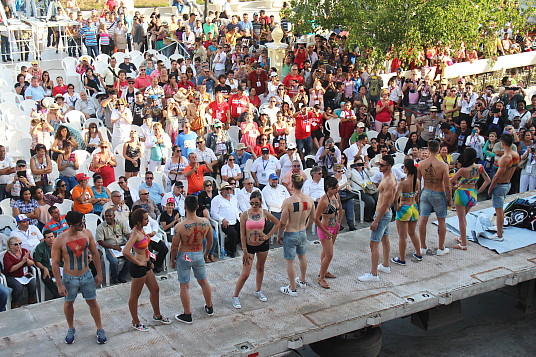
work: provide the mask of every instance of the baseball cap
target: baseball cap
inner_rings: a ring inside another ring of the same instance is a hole
[[[438,108],[435,106],[431,106],[429,111],[432,112],[438,112]]]
[[[19,160],[17,160],[16,165],[17,167],[22,166],[26,166],[27,164],[25,160],[21,159]]]
[[[20,222],[29,221],[29,218],[24,214],[20,214],[16,216],[16,222],[18,223]]]
[[[75,177],[77,181],[85,180],[89,180],[90,177],[88,176],[84,173],[78,173]]]
[[[362,122],[358,122],[357,124],[357,128],[358,127],[364,128],[365,126],[366,125]]]
[[[169,197],[166,202],[166,204],[171,203],[175,204],[173,203],[175,203],[175,199],[173,197]]]
[[[222,190],[226,188],[230,188],[231,186],[228,182],[224,181],[220,186],[220,190]]]
[[[38,64],[38,61],[36,60],[35,60],[31,61],[31,63],[32,65],[37,64]]]
[[[263,154],[267,154],[269,153],[269,149],[265,147],[261,149],[261,153]]]
[[[236,150],[242,150],[247,148],[247,146],[243,143],[239,143],[236,148]]]
[[[287,144],[287,149],[296,149],[296,144],[292,142],[291,142]]]
[[[273,173],[269,175],[269,179],[273,179],[278,180],[278,175],[275,173]]]
[[[181,181],[177,181],[175,184],[176,187],[180,187],[182,188],[184,187],[184,183]]]
[[[220,120],[216,120],[214,123],[214,127],[222,127],[223,124],[222,123]]]

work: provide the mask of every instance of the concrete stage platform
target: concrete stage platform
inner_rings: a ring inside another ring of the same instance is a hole
[[[166,326],[153,323],[147,289],[140,297],[140,318],[150,328],[148,333],[136,332],[130,326],[131,320],[127,305],[130,285],[126,284],[100,289],[97,296],[109,342],[105,345],[96,345],[95,327],[86,305],[80,295],[75,305],[76,342],[72,345],[65,345],[64,339],[67,328],[63,313],[63,300],[57,300],[18,309],[0,314],[0,356],[242,356],[258,352],[258,356],[267,356],[370,325],[373,325],[509,285],[536,278],[536,249],[531,246],[500,255],[470,242],[468,251],[452,250],[446,257],[426,256],[422,262],[414,263],[409,258],[413,248],[408,248],[407,267],[392,266],[392,274],[381,274],[380,283],[363,283],[356,281],[358,276],[370,270],[369,229],[340,234],[335,246],[335,255],[329,271],[339,277],[329,281],[332,289],[324,290],[316,282],[319,266],[320,246],[311,242],[307,254],[309,265],[307,276],[308,288],[298,290],[298,297],[290,297],[279,293],[279,287],[288,283],[282,249],[270,250],[263,288],[269,302],[262,303],[253,296],[255,276],[253,272],[241,293],[242,310],[233,309],[231,301],[235,282],[241,271],[241,258],[229,259],[207,265],[208,279],[212,285],[215,315],[209,318],[203,310],[203,301],[200,289],[194,280],[191,291],[194,324],[186,325],[176,321],[174,315],[182,312],[179,300],[179,288],[175,273],[168,274],[168,279],[160,281],[162,313],[173,319],[173,325]],[[397,256],[398,242],[395,225],[391,224],[391,257]],[[437,248],[437,228],[429,224],[429,248]],[[455,237],[447,232],[447,246],[453,246]],[[490,207],[491,201],[478,203],[476,209]],[[526,197],[535,193],[510,196],[509,201],[518,196]]]

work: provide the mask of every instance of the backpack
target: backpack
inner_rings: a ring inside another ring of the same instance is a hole
[[[380,91],[381,91],[379,79],[377,77],[375,78],[371,78],[370,82],[369,83],[369,94],[373,97],[377,97],[380,95]]]

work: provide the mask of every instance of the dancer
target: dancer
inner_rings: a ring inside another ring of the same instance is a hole
[[[307,285],[305,280],[307,265],[306,255],[305,257],[307,238],[306,231],[312,225],[314,218],[314,202],[310,197],[302,193],[302,189],[304,182],[303,177],[298,174],[294,174],[291,179],[293,190],[293,195],[284,201],[282,207],[282,213],[278,236],[278,244],[283,244],[284,257],[287,262],[287,272],[289,280],[289,285],[280,288],[280,292],[294,297],[297,296],[297,285],[304,289]],[[300,265],[300,277],[295,277],[294,261],[297,254]]]
[[[213,243],[212,232],[212,228],[208,219],[197,217],[196,212],[198,205],[198,201],[196,196],[188,195],[185,200],[186,219],[175,226],[175,234],[172,239],[171,256],[171,266],[173,269],[177,268],[178,278],[180,285],[180,297],[184,312],[175,316],[178,321],[188,324],[193,322],[191,312],[189,291],[190,269],[192,269],[195,277],[201,287],[205,301],[204,310],[210,316],[214,315],[211,293],[211,287],[206,277],[206,269],[203,248],[203,241],[206,237],[206,252],[210,251]]]
[[[474,162],[477,158],[476,149],[467,147],[460,158],[462,166],[450,180],[452,184],[458,183],[458,187],[454,193],[454,201],[458,218],[460,235],[457,239],[458,243],[452,247],[456,249],[467,250],[467,242],[466,231],[467,225],[466,216],[469,212],[477,203],[477,195],[485,190],[490,183],[490,179],[483,166]],[[480,188],[476,191],[476,185],[482,175],[484,182]]]
[[[390,247],[389,240],[389,226],[392,216],[390,207],[393,202],[397,188],[397,180],[391,170],[394,163],[393,157],[389,155],[384,155],[381,159],[379,163],[380,172],[383,173],[383,177],[378,188],[379,194],[375,217],[370,227],[371,231],[370,245],[372,266],[370,272],[358,277],[358,281],[367,282],[379,281],[378,272],[390,273],[389,260]],[[379,243],[382,242],[383,258],[383,262],[378,265],[380,258]]]
[[[131,290],[128,304],[132,319],[132,327],[136,330],[144,332],[148,331],[148,328],[140,322],[138,314],[138,299],[145,284],[149,290],[150,296],[150,300],[153,310],[153,320],[165,324],[171,324],[171,321],[160,313],[159,300],[159,287],[153,272],[154,262],[148,249],[151,237],[146,234],[143,229],[149,222],[148,213],[141,208],[138,208],[131,213],[129,220],[129,225],[132,230],[130,237],[122,251],[124,257],[132,263],[129,266],[129,273],[132,277]],[[134,249],[134,255],[131,253]]]
[[[449,168],[447,164],[438,160],[437,155],[439,151],[439,142],[433,139],[428,142],[429,157],[419,163],[418,172],[418,178],[424,181],[424,188],[420,196],[420,214],[419,231],[421,250],[421,256],[427,253],[426,236],[426,225],[433,209],[438,219],[438,225],[439,247],[436,254],[441,256],[449,253],[449,249],[445,247],[446,225],[447,207],[451,206],[452,197],[449,176]]]
[[[264,269],[269,249],[269,239],[279,228],[279,220],[268,211],[262,208],[262,195],[260,191],[255,191],[251,193],[249,200],[251,208],[241,213],[240,220],[241,240],[243,252],[243,261],[242,272],[236,284],[234,294],[232,298],[234,307],[240,310],[241,306],[238,296],[242,288],[249,277],[255,256],[257,254],[256,273],[256,284],[255,295],[262,303],[268,300],[261,290],[264,274]],[[266,219],[273,223],[272,229],[265,235],[263,231],[266,223]]]
[[[512,150],[513,140],[513,136],[508,133],[501,134],[501,145],[505,153],[500,157],[497,171],[488,189],[488,193],[492,198],[492,204],[496,212],[496,218],[497,233],[490,237],[489,239],[499,241],[503,241],[504,211],[504,201],[511,187],[511,180],[516,168],[520,161],[520,157],[518,153]]]
[[[416,260],[421,261],[423,256],[420,253],[420,243],[416,231],[417,222],[419,218],[419,214],[417,202],[420,194],[420,181],[417,177],[417,168],[414,163],[414,159],[405,159],[403,169],[407,179],[400,182],[395,197],[396,224],[399,235],[399,256],[391,259],[393,263],[404,266],[406,265],[405,257],[406,249],[406,240],[408,233],[416,251],[412,255]]]
[[[331,288],[324,278],[335,278],[335,276],[327,271],[333,256],[333,248],[340,226],[342,218],[341,210],[342,206],[338,192],[339,187],[338,180],[334,177],[327,177],[324,182],[324,188],[325,194],[320,199],[317,206],[315,214],[315,222],[317,226],[317,234],[322,245],[321,262],[318,282],[321,287],[325,289]]]
[[[76,332],[74,325],[74,302],[80,290],[89,307],[90,311],[97,328],[97,343],[102,344],[107,342],[101,319],[100,308],[96,299],[96,286],[100,286],[102,282],[102,275],[100,257],[93,235],[85,226],[84,214],[76,211],[70,211],[65,218],[69,228],[54,240],[51,253],[52,267],[59,294],[65,297],[64,312],[69,328],[64,341],[68,344],[73,344]],[[88,265],[88,253],[91,253],[97,274],[95,280]],[[63,261],[63,274],[60,273],[60,265]]]

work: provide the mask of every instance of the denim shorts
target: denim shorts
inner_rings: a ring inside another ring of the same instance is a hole
[[[206,279],[206,267],[204,257],[204,251],[198,252],[179,252],[176,258],[176,267],[178,276],[178,280],[180,284],[185,284],[189,283],[190,279],[190,269],[192,269],[197,280],[202,280]]]
[[[283,244],[284,256],[285,260],[294,260],[297,255],[305,255],[306,249],[307,236],[305,230],[297,232],[284,232],[283,239]]]
[[[503,208],[504,206],[504,202],[509,191],[510,191],[511,185],[510,183],[501,183],[496,185],[492,192],[492,204],[493,208]]]
[[[88,269],[85,273],[80,276],[71,276],[64,273],[62,279],[63,284],[66,289],[67,295],[65,296],[65,300],[71,302],[75,300],[79,292],[81,292],[84,299],[87,300],[92,300],[96,299],[96,287],[94,279],[90,269]]]
[[[392,217],[392,213],[390,209],[388,209],[388,210],[383,216],[378,223],[377,229],[373,231],[371,231],[371,235],[370,240],[373,242],[379,242],[382,240],[383,236],[388,236],[389,234],[389,225],[391,221]]]
[[[427,189],[423,189],[420,198],[420,216],[425,217],[429,217],[432,212],[432,208],[435,212],[437,218],[445,218],[447,215],[447,200],[445,192],[434,191]]]

